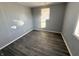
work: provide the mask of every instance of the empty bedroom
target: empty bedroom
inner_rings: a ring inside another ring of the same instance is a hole
[[[79,22],[78,18],[79,12],[79,3],[77,2],[0,2],[0,56],[78,56],[79,54],[79,46],[78,48],[79,42]]]

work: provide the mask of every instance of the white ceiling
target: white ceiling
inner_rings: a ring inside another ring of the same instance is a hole
[[[62,2],[18,2],[19,4],[29,7],[35,7],[48,5],[53,4],[58,4]]]

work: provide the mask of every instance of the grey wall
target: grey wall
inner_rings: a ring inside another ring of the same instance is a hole
[[[66,12],[64,21],[63,28],[62,32],[69,47],[72,54],[73,55],[79,55],[79,41],[73,34],[76,26],[77,20],[78,22],[79,10],[79,3],[75,3],[77,2],[73,3],[68,3],[67,9]]]
[[[53,5],[42,7],[40,7],[32,8],[32,13],[33,11],[32,16],[33,14],[34,27],[35,30],[40,30],[38,29],[46,30],[50,31],[61,32],[63,20],[64,17],[65,7],[66,4],[65,4],[61,3],[63,4]],[[42,28],[40,27],[41,21],[40,23],[41,19],[41,9],[44,8],[50,8],[50,19],[46,21],[46,28]]]
[[[20,36],[26,33],[31,30],[33,26],[32,25],[32,19],[31,12],[30,8],[21,6],[15,3],[0,3],[0,48],[1,48],[9,43],[13,41]],[[20,25],[16,23],[18,22],[15,21],[14,23],[14,19],[15,20],[20,20],[24,22],[24,25]],[[12,29],[11,26],[12,26],[15,25],[16,27],[16,29]]]

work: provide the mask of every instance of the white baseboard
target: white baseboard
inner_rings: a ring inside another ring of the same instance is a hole
[[[12,41],[9,43],[0,48],[0,50],[6,47],[12,43],[19,39],[33,30],[34,29],[31,29],[29,30],[25,33]]]
[[[69,52],[71,56],[73,56],[69,47],[67,43],[63,34],[61,33],[63,39]]]
[[[61,34],[61,32],[53,31],[41,29],[33,29],[35,30],[46,31],[48,32],[59,33]]]

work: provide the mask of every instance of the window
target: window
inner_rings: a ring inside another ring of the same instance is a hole
[[[79,20],[78,20],[75,31],[74,33],[77,38],[79,38]]]
[[[42,8],[41,11],[41,28],[45,28],[46,26],[46,20],[49,20],[50,10],[50,8]]]

